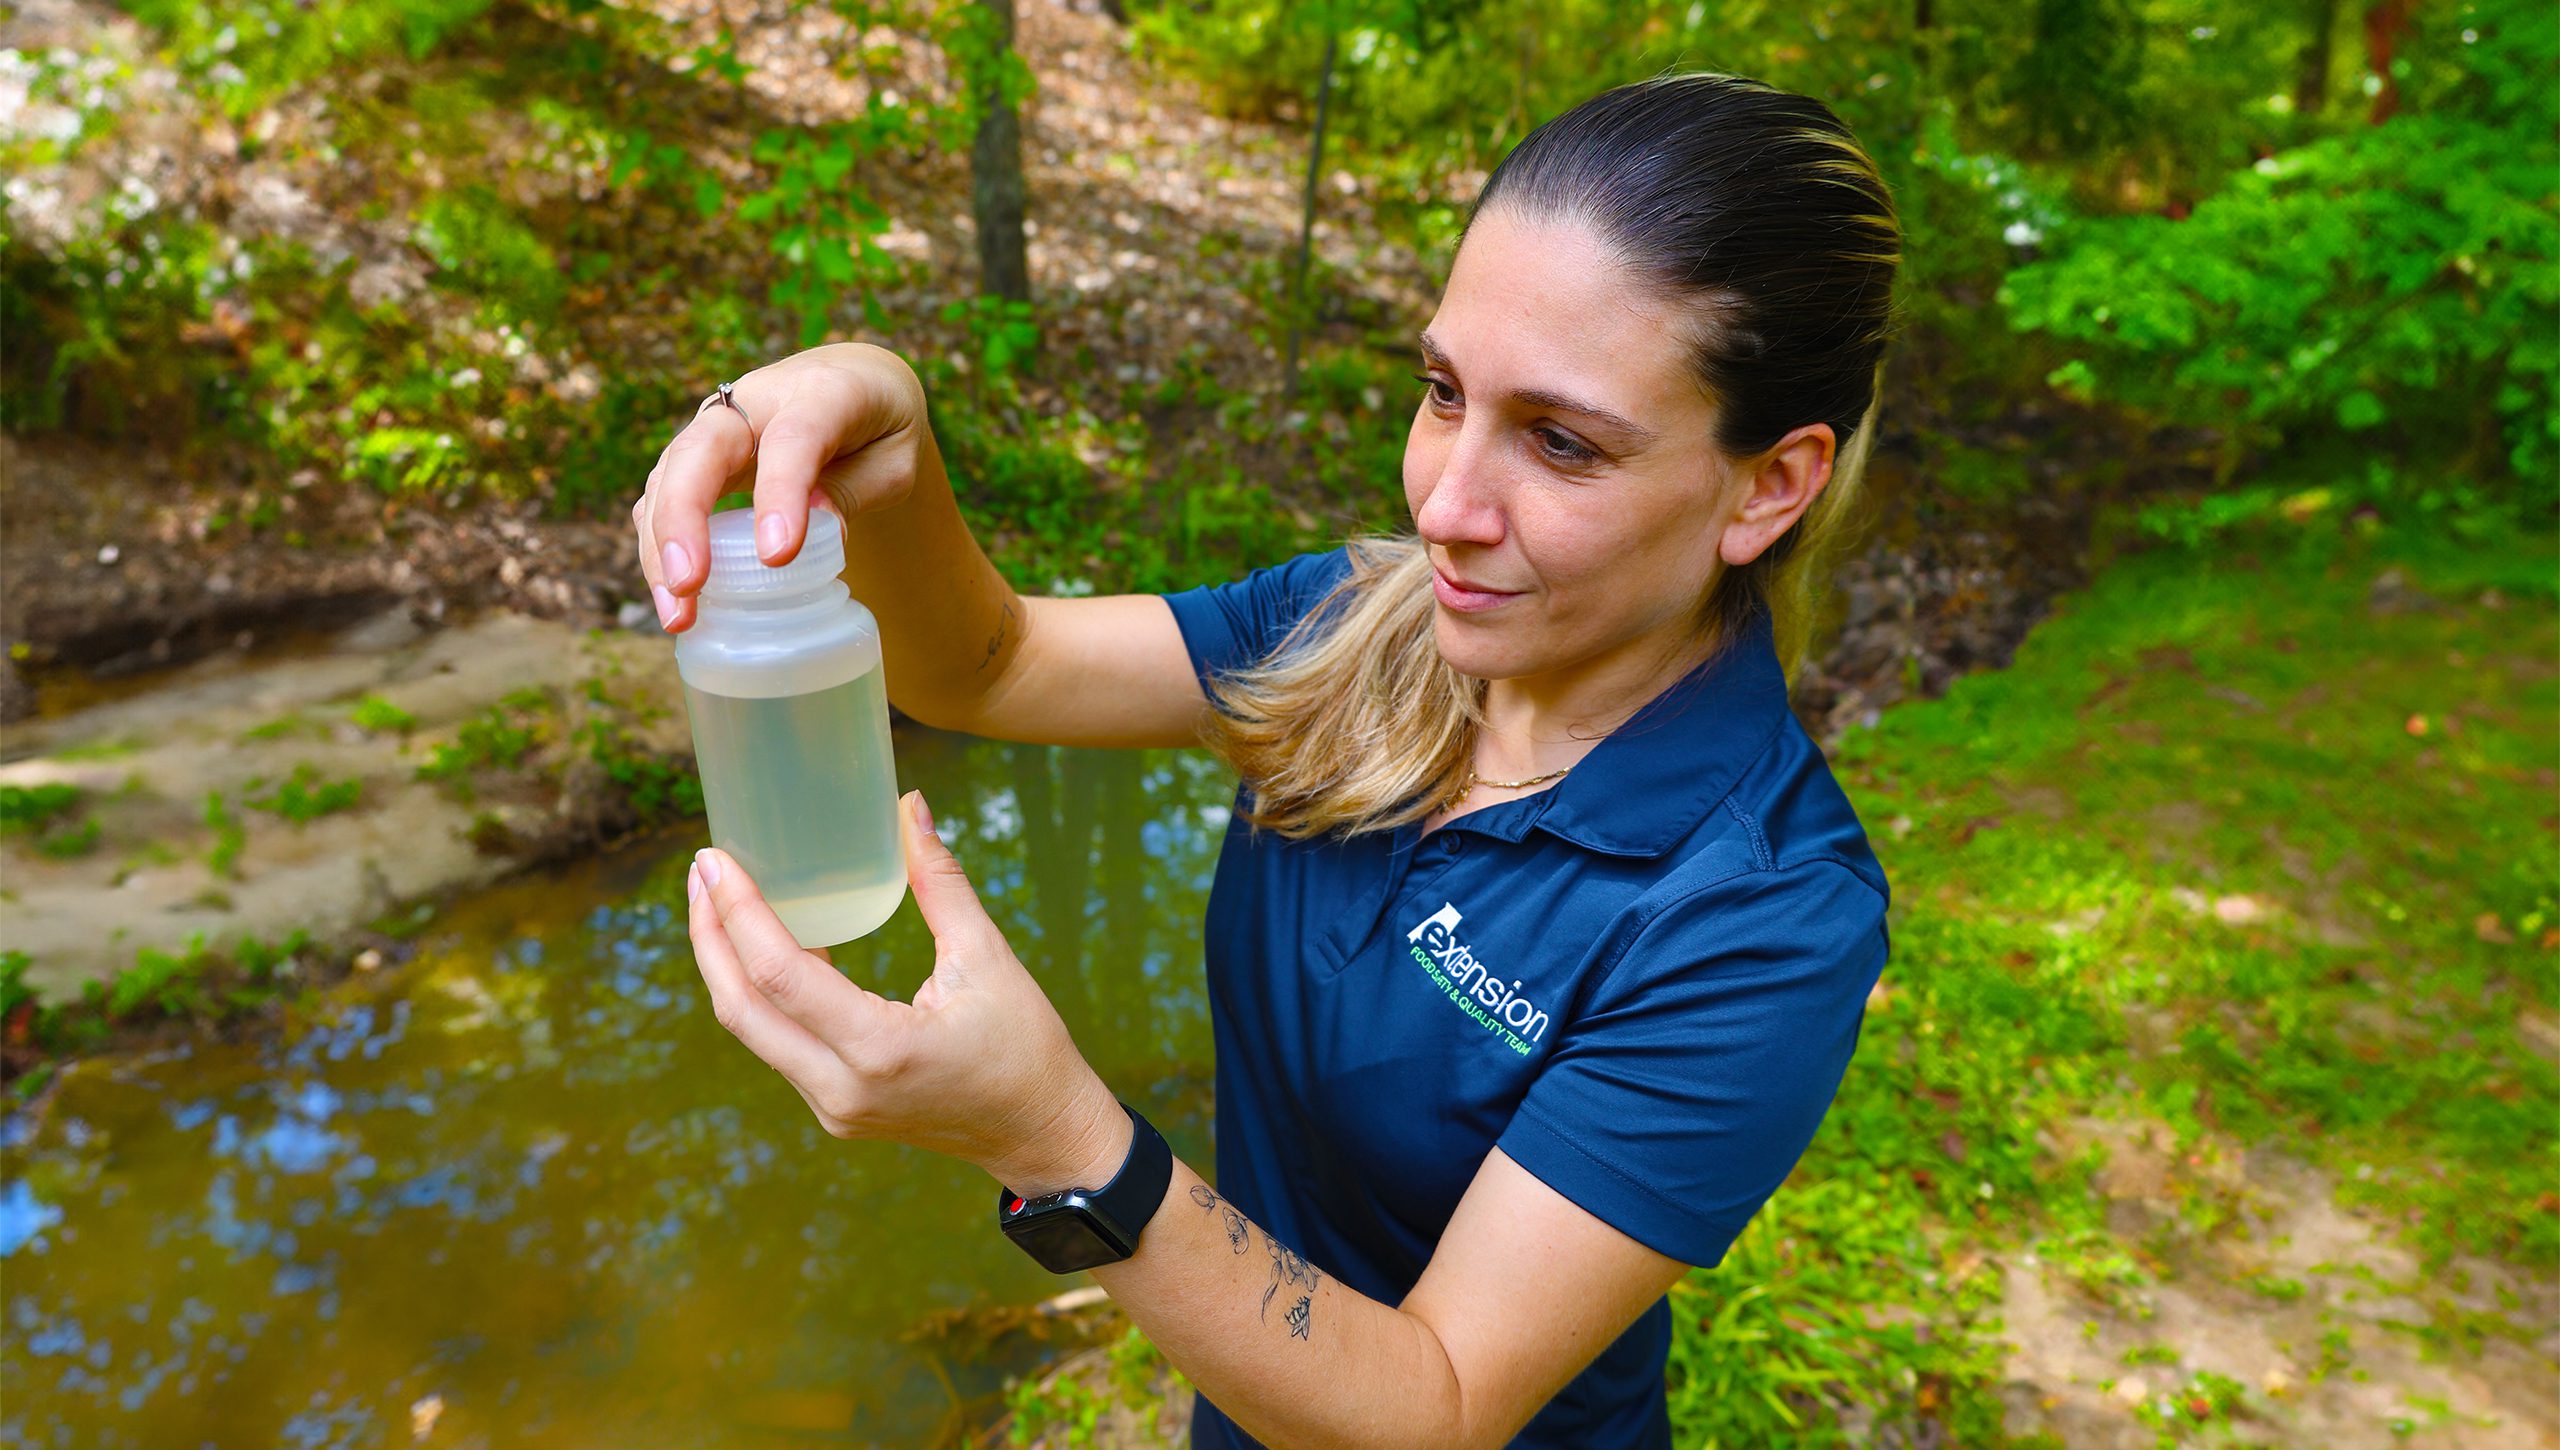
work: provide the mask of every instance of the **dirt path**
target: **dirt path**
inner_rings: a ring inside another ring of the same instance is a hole
[[[2050,1433],[2075,1450],[2150,1450],[2167,1426],[2186,1426],[2217,1416],[2214,1375],[2275,1407],[2278,1419],[2235,1426],[2249,1441],[2355,1450],[2419,1443],[2487,1450],[2537,1450],[2560,1445],[2560,1401],[2553,1392],[2560,1355],[2560,1302],[2553,1283],[2474,1256],[2429,1268],[2374,1216],[2343,1207],[2326,1176],[2279,1151],[2255,1151],[2211,1162],[2181,1159],[2165,1126],[2090,1121],[2080,1147],[2102,1143],[2107,1159],[2098,1181],[2116,1238],[2158,1261],[2157,1280],[2133,1291],[2076,1282],[2030,1249],[1998,1262],[2009,1356],[2007,1393],[2012,1433]],[[2201,1198],[2227,1208],[2231,1220],[2210,1231],[2196,1229],[2188,1205]],[[2532,1341],[2504,1330],[2509,1321],[2544,1326]]]

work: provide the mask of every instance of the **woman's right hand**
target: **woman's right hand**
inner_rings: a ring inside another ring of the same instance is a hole
[[[888,349],[868,344],[829,344],[749,372],[735,382],[733,396],[746,414],[719,404],[700,410],[664,450],[633,510],[641,564],[664,628],[679,633],[695,621],[696,595],[708,574],[708,514],[721,495],[752,486],[760,558],[769,565],[787,563],[801,547],[812,495],[821,489],[842,518],[900,503],[912,488],[927,427],[926,395],[912,368]]]

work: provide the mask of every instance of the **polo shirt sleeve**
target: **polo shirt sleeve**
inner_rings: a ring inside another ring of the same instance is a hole
[[[1351,572],[1347,547],[1300,555],[1281,563],[1252,570],[1243,580],[1162,595],[1174,614],[1197,675],[1205,688],[1212,675],[1239,670],[1261,661],[1299,619],[1316,607],[1333,587]]]
[[[1497,1145],[1540,1180],[1627,1235],[1685,1264],[1713,1266],[1797,1162],[1832,1102],[1858,1037],[1864,1005],[1889,953],[1884,895],[1845,865],[1826,859],[1735,878],[1675,900],[1639,928],[1627,950],[1568,1026]]]

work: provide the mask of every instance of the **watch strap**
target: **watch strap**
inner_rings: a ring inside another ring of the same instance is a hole
[[[1122,1103],[1132,1122],[1132,1140],[1129,1154],[1112,1180],[1089,1197],[1094,1206],[1108,1213],[1123,1228],[1134,1249],[1137,1238],[1162,1203],[1172,1178],[1173,1155],[1165,1139],[1142,1115]]]
[[[1000,1186],[998,1203],[1000,1227],[1030,1250],[1035,1236],[1024,1232],[1035,1221],[1063,1216],[1075,1218],[1092,1231],[1093,1245],[1072,1264],[1053,1263],[1034,1250],[1048,1268],[1061,1272],[1124,1260],[1135,1253],[1141,1233],[1161,1205],[1172,1178],[1173,1156],[1167,1142],[1144,1116],[1123,1102],[1133,1127],[1129,1152],[1112,1178],[1098,1189],[1073,1188],[1028,1200]]]

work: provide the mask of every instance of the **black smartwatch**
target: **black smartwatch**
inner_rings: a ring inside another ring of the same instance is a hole
[[[1000,1187],[998,1200],[999,1224],[1004,1233],[1049,1271],[1069,1273],[1128,1259],[1135,1253],[1142,1230],[1159,1207],[1170,1184],[1173,1160],[1169,1145],[1143,1116],[1121,1103],[1132,1121],[1133,1135],[1128,1156],[1111,1180],[1098,1189],[1073,1188],[1029,1200]]]

